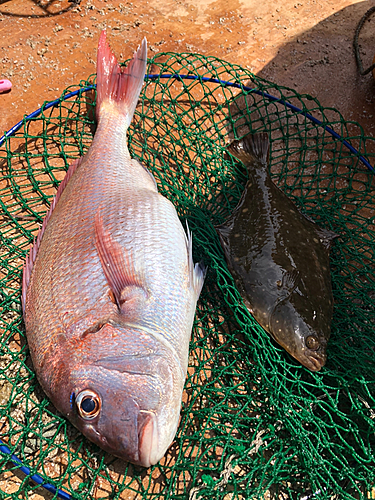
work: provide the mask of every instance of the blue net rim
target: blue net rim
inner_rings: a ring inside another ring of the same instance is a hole
[[[360,155],[359,151],[337,133],[330,127],[324,124],[319,120],[307,112],[302,110],[285,100],[274,96],[258,89],[246,86],[238,83],[226,81],[220,79],[195,75],[175,74],[149,74],[145,76],[145,80],[169,79],[173,78],[179,80],[198,80],[204,82],[220,84],[224,86],[239,89],[243,91],[260,95],[273,102],[277,102],[281,103],[296,113],[304,116],[317,125],[321,127],[338,140],[352,153],[373,173],[375,172],[374,168],[364,156]],[[96,88],[96,85],[90,85],[66,94],[55,100],[44,103],[41,107],[25,117],[5,133],[0,139],[0,148],[6,139],[15,134],[22,126],[24,122],[37,117],[44,111],[52,107],[58,106],[61,102]]]

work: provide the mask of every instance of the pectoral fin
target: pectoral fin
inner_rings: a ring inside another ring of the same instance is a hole
[[[120,354],[117,356],[107,356],[96,360],[93,364],[109,370],[114,370],[120,372],[125,372],[131,374],[148,375],[146,376],[155,377],[155,373],[153,370],[157,362],[158,355],[151,353],[145,353],[143,354]]]
[[[278,303],[288,298],[293,292],[297,288],[300,277],[300,273],[295,269],[294,270],[288,271],[284,273],[282,280],[280,284],[278,284],[279,290],[279,296]]]
[[[235,220],[235,218],[232,214],[224,223],[218,226],[215,226],[215,229],[219,237],[223,247],[225,249],[229,246],[229,242],[230,238],[233,228]]]
[[[118,243],[104,226],[100,211],[98,211],[95,218],[95,243],[105,277],[120,312],[125,313],[128,309],[130,304],[134,305],[138,300],[147,298],[147,292],[143,273],[136,270],[132,251],[129,251]]]

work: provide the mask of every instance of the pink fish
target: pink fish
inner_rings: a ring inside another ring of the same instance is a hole
[[[149,171],[128,153],[126,132],[132,120],[144,79],[147,60],[147,45],[145,39],[126,69],[120,68],[106,41],[106,35],[103,31],[99,43],[97,65],[97,131],[87,154],[71,165],[60,187],[25,263],[23,281],[23,306],[27,337],[34,366],[40,384],[57,409],[65,415],[85,435],[103,449],[130,462],[147,467],[159,462],[174,439],[178,424],[183,388],[187,372],[188,348],[197,301],[204,281],[204,269],[200,264],[193,265],[191,233],[186,235],[172,203],[158,193],[155,179]]]

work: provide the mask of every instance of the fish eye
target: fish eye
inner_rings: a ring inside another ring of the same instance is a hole
[[[97,417],[101,409],[101,400],[99,396],[94,392],[90,390],[85,390],[78,394],[75,401],[79,415],[85,420],[89,420],[93,419]]]
[[[308,336],[305,341],[306,346],[307,348],[312,350],[316,350],[320,347],[320,343],[318,339],[314,336]]]

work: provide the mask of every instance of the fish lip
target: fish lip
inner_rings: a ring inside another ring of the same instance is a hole
[[[304,353],[304,357],[307,362],[302,363],[306,366],[306,367],[312,371],[318,371],[325,365],[326,361],[327,358],[325,354],[318,353],[316,352],[310,351]]]
[[[141,410],[139,415],[138,422],[139,427],[138,434],[138,442],[139,464],[145,467],[149,467],[156,464],[160,459],[157,452],[158,450],[158,445],[157,424],[156,417],[153,413]]]

